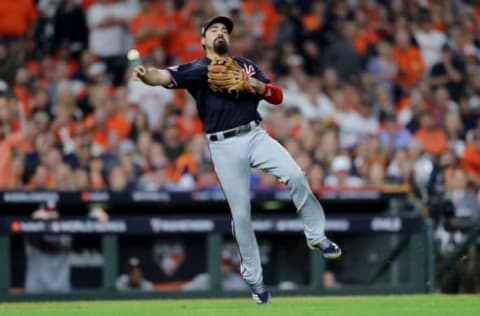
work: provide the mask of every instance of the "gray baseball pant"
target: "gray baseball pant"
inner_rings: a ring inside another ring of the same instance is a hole
[[[275,176],[280,181],[288,185],[298,215],[304,225],[304,232],[309,244],[317,244],[325,238],[324,228],[325,222],[325,215],[322,207],[312,192],[304,173],[283,146],[267,134],[265,130],[257,126],[253,130],[241,135],[217,141],[210,141],[209,145],[215,170],[231,210],[232,220],[232,229],[238,244],[241,258],[241,270],[242,276],[248,284],[255,285],[263,283],[263,276],[258,244],[252,226],[251,218],[250,181],[251,167],[260,169]]]

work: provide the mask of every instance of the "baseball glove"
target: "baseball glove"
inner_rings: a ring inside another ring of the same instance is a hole
[[[236,93],[237,97],[240,92],[248,89],[249,87],[248,80],[249,82],[249,77],[243,68],[239,65],[230,57],[218,57],[213,59],[208,67],[208,83],[213,92],[221,92]]]

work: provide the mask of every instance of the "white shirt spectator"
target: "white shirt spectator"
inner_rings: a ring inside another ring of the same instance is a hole
[[[351,175],[350,172],[352,166],[350,157],[343,155],[339,155],[341,156],[336,156],[332,162],[330,170],[331,173],[326,177],[325,181],[325,185],[329,187],[356,187],[364,185],[364,181],[360,178],[356,176]]]
[[[447,40],[446,36],[442,33],[438,31],[434,30],[427,31],[419,30],[414,35],[417,42],[421,50],[422,55],[423,59],[427,66],[428,73],[434,64],[438,63],[441,59],[442,47],[446,44]]]
[[[128,97],[129,103],[137,104],[144,113],[146,113],[149,121],[149,125],[152,130],[162,122],[165,108],[167,104],[174,102],[174,93],[172,90],[164,89],[159,89],[156,87],[149,86],[137,81],[129,81],[128,86]]]
[[[339,127],[339,141],[341,148],[351,148],[357,144],[362,138],[369,135],[378,134],[379,130],[379,126],[378,121],[373,115],[368,117],[363,116],[356,112],[352,111],[346,112],[337,112],[335,115],[335,119]]]
[[[316,98],[316,100],[313,100],[303,93],[288,92],[284,94],[284,99],[283,103],[288,106],[297,107],[300,111],[304,117],[310,120],[317,120],[326,119],[334,116],[335,112],[335,108],[332,102],[328,96],[323,93],[319,93]]]
[[[101,57],[108,57],[117,56],[125,54],[129,47],[131,47],[131,42],[124,26],[120,21],[129,22],[136,10],[132,10],[129,2],[121,2],[112,4],[106,3],[97,3],[92,5],[87,11],[87,24],[90,30],[89,37],[89,49]],[[115,20],[112,24],[106,25],[101,25],[110,19]]]
[[[137,288],[132,288],[129,283],[129,278],[127,275],[123,274],[116,281],[115,286],[117,291],[124,292],[137,291],[146,292],[153,291],[153,285],[150,281],[143,279],[140,283]]]

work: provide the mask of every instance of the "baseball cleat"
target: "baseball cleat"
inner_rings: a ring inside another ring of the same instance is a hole
[[[253,290],[252,291],[252,297],[255,302],[260,305],[265,304],[270,304],[271,297],[269,291],[266,291],[262,293],[258,293]]]
[[[334,242],[327,239],[325,242],[329,244],[323,247],[319,245],[321,244],[312,245],[308,244],[308,247],[313,250],[321,250],[323,254],[323,257],[327,259],[335,259],[339,258],[342,254],[341,248]]]

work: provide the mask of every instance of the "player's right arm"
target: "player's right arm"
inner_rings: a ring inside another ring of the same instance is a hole
[[[139,66],[134,69],[132,76],[132,80],[139,80],[150,86],[162,86],[166,88],[170,88],[173,87],[173,82],[171,74],[168,70],[164,69],[160,69],[152,67],[146,68],[142,66]]]

